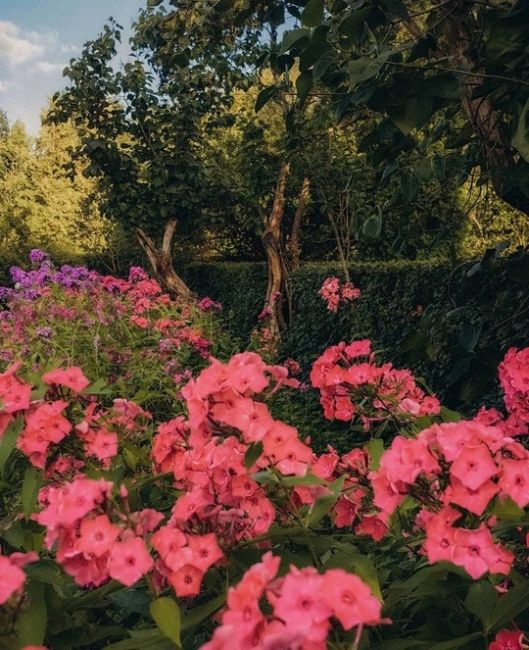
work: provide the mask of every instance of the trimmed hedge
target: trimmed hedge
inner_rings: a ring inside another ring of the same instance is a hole
[[[292,278],[293,319],[283,342],[283,355],[299,361],[306,370],[326,346],[345,340],[370,337],[384,358],[399,366],[409,366],[452,407],[472,409],[476,399],[485,393],[491,403],[498,400],[496,376],[498,363],[509,346],[529,346],[529,255],[518,254],[495,260],[489,252],[481,262],[466,262],[453,269],[448,262],[401,261],[380,263],[369,262],[353,264],[350,269],[352,281],[362,290],[361,298],[335,315],[329,312],[317,292],[326,276],[340,275],[337,265],[325,263],[306,263]],[[261,263],[196,263],[187,268],[184,274],[191,287],[199,293],[222,302],[224,318],[232,334],[247,341],[261,308],[266,284],[266,266]]]

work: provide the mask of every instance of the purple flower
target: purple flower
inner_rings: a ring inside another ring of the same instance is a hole
[[[13,295],[13,291],[11,288],[5,287],[0,287],[0,300],[6,301],[7,300]]]
[[[36,334],[40,337],[45,339],[49,339],[53,336],[53,332],[52,328],[44,326],[43,326],[36,328]]]
[[[29,258],[30,262],[34,265],[39,266],[45,263],[50,263],[50,259],[47,253],[39,249],[31,249],[29,253]]]
[[[130,266],[128,281],[132,283],[141,282],[139,281],[147,280],[148,276],[144,270],[141,267],[133,266],[131,268]]]

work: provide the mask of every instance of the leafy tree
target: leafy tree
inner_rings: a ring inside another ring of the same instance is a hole
[[[522,0],[458,1],[359,0],[355,2],[315,0],[269,1],[248,0],[238,15],[238,25],[254,19],[285,31],[281,45],[270,48],[268,61],[280,72],[299,66],[301,74],[295,84],[301,105],[311,96],[326,95],[332,99],[337,119],[347,119],[367,109],[379,118],[369,140],[372,155],[384,169],[385,179],[400,171],[394,161],[402,150],[415,150],[424,157],[424,168],[430,166],[429,176],[441,181],[449,177],[462,183],[473,172],[479,184],[491,183],[498,195],[512,207],[529,215],[529,130],[527,120],[529,109],[529,73],[526,48],[529,41],[529,5]],[[418,179],[407,170],[402,176],[402,196],[414,194]],[[267,96],[290,91],[287,74],[280,82],[266,90]],[[424,146],[442,142],[444,151],[433,158],[425,155]]]
[[[99,254],[107,247],[113,234],[113,227],[102,218],[98,210],[98,196],[93,182],[83,176],[80,169],[73,166],[68,174],[64,166],[70,159],[69,150],[78,143],[76,132],[72,125],[67,123],[58,127],[44,126],[35,140],[29,137],[21,123],[17,122],[10,128],[6,117],[0,125],[0,230],[2,237],[0,248],[4,268],[13,263],[18,263],[30,247],[41,247],[46,249],[56,258],[70,261],[89,255]]]
[[[171,248],[171,237],[178,220],[182,239],[191,239],[201,232],[200,225],[211,218],[222,216],[222,200],[217,201],[214,187],[208,187],[210,198],[206,210],[203,204],[203,190],[206,180],[206,168],[198,155],[207,123],[216,124],[232,101],[231,88],[246,84],[250,68],[256,57],[257,33],[250,29],[235,31],[231,29],[232,16],[230,11],[216,12],[204,8],[170,15],[163,9],[142,11],[135,25],[131,45],[132,53],[127,63],[119,70],[114,65],[117,43],[121,37],[120,27],[111,21],[97,39],[86,44],[80,57],[72,62],[65,72],[71,83],[65,92],[57,95],[53,120],[60,121],[74,117],[81,139],[77,154],[88,157],[89,163],[86,173],[99,178],[106,200],[106,213],[118,219],[129,228],[141,228],[140,240],[163,282],[171,281],[176,292],[190,293],[173,270],[166,254]],[[166,252],[157,250],[152,239],[166,228]]]

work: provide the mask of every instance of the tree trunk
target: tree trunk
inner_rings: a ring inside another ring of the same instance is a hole
[[[140,228],[137,229],[137,235],[139,242],[147,257],[157,280],[163,289],[180,300],[191,301],[195,300],[194,295],[182,278],[176,272],[173,266],[172,259],[171,246],[177,223],[173,218],[165,226],[161,248],[157,248],[152,239]]]
[[[504,170],[515,165],[515,153],[505,132],[500,116],[494,109],[490,94],[474,98],[476,91],[486,81],[482,76],[465,76],[462,102],[464,110],[481,144],[483,153],[494,189],[500,198],[516,209],[529,216],[529,200],[520,190],[507,187],[503,175]],[[458,0],[453,0],[453,6],[446,19],[445,26],[446,41],[456,66],[460,69],[480,72],[478,64],[472,57],[472,24],[468,6]]]
[[[308,177],[304,177],[300,192],[291,232],[290,245],[292,271],[298,270],[300,266],[300,256],[301,252],[300,239],[300,232],[302,220],[310,194],[310,181]]]
[[[286,184],[289,172],[289,163],[283,163],[280,169],[278,180],[276,187],[272,209],[270,214],[265,221],[265,227],[262,237],[262,241],[267,258],[268,272],[268,281],[265,299],[265,309],[270,310],[269,327],[271,336],[276,340],[280,339],[281,333],[285,326],[282,305],[284,297],[285,275],[285,267],[281,247],[281,228],[284,212]]]

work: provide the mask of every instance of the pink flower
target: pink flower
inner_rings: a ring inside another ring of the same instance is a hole
[[[323,586],[322,593],[323,597],[332,610],[333,614],[340,622],[345,630],[361,625],[378,625],[381,621],[381,603],[373,594],[371,590],[358,576],[348,573],[341,569],[332,569],[325,572],[323,576]]]
[[[18,369],[21,364],[18,363],[11,366],[4,373],[0,374],[0,404],[5,413],[14,413],[18,411],[29,409],[32,387],[20,381],[14,374]]]
[[[517,460],[504,459],[502,462],[502,473],[498,485],[502,492],[507,495],[521,508],[526,507],[529,503],[529,459]]]
[[[324,578],[311,567],[300,569],[292,566],[283,581],[279,597],[274,602],[274,614],[282,620],[291,631],[303,631],[306,635],[307,639],[313,641],[323,641],[326,637],[329,625],[328,620],[332,614],[332,610],[329,604],[322,597],[325,592]]]
[[[47,384],[51,385],[52,384],[64,386],[77,393],[78,393],[85,389],[90,383],[79,367],[74,366],[64,369],[56,369],[48,372],[43,375],[43,381]]]
[[[204,573],[214,564],[220,560],[223,556],[223,552],[219,547],[215,535],[212,533],[200,536],[196,535],[187,535],[187,541],[191,554],[191,563],[198,568]]]
[[[6,604],[10,597],[21,589],[26,579],[26,574],[6,556],[0,555],[0,605]]]
[[[488,449],[483,443],[478,445],[466,445],[461,449],[450,470],[452,476],[457,478],[467,487],[476,491],[481,485],[494,476],[499,473],[499,469],[494,462]]]
[[[450,503],[458,505],[479,516],[483,514],[490,502],[498,492],[498,486],[491,480],[486,481],[474,490],[464,485],[459,479],[452,477],[450,485],[446,490],[443,496],[443,500],[446,504]]]
[[[462,528],[455,529],[454,536],[454,546],[452,550],[452,562],[458,566],[462,566],[473,579],[477,579],[489,571],[492,573],[508,573],[510,566],[514,558],[513,556],[509,564],[508,558],[501,557],[504,555],[494,543],[489,530],[483,526],[476,530],[469,530]]]
[[[144,540],[136,536],[114,544],[111,551],[108,563],[108,571],[110,576],[114,579],[129,587],[136,583],[141,577],[153,569],[154,565],[152,558],[148,552]]]
[[[501,630],[496,636],[494,641],[489,644],[488,650],[522,650],[525,646],[523,645],[524,635],[523,633],[515,630],[511,631],[505,630]]]
[[[112,524],[108,516],[104,514],[91,519],[83,519],[80,526],[80,537],[77,542],[77,548],[83,553],[88,556],[92,555],[99,558],[109,552],[121,531],[118,527]]]
[[[198,595],[200,591],[202,580],[204,574],[200,569],[193,565],[185,564],[178,570],[170,574],[168,580],[178,597],[189,597]]]

